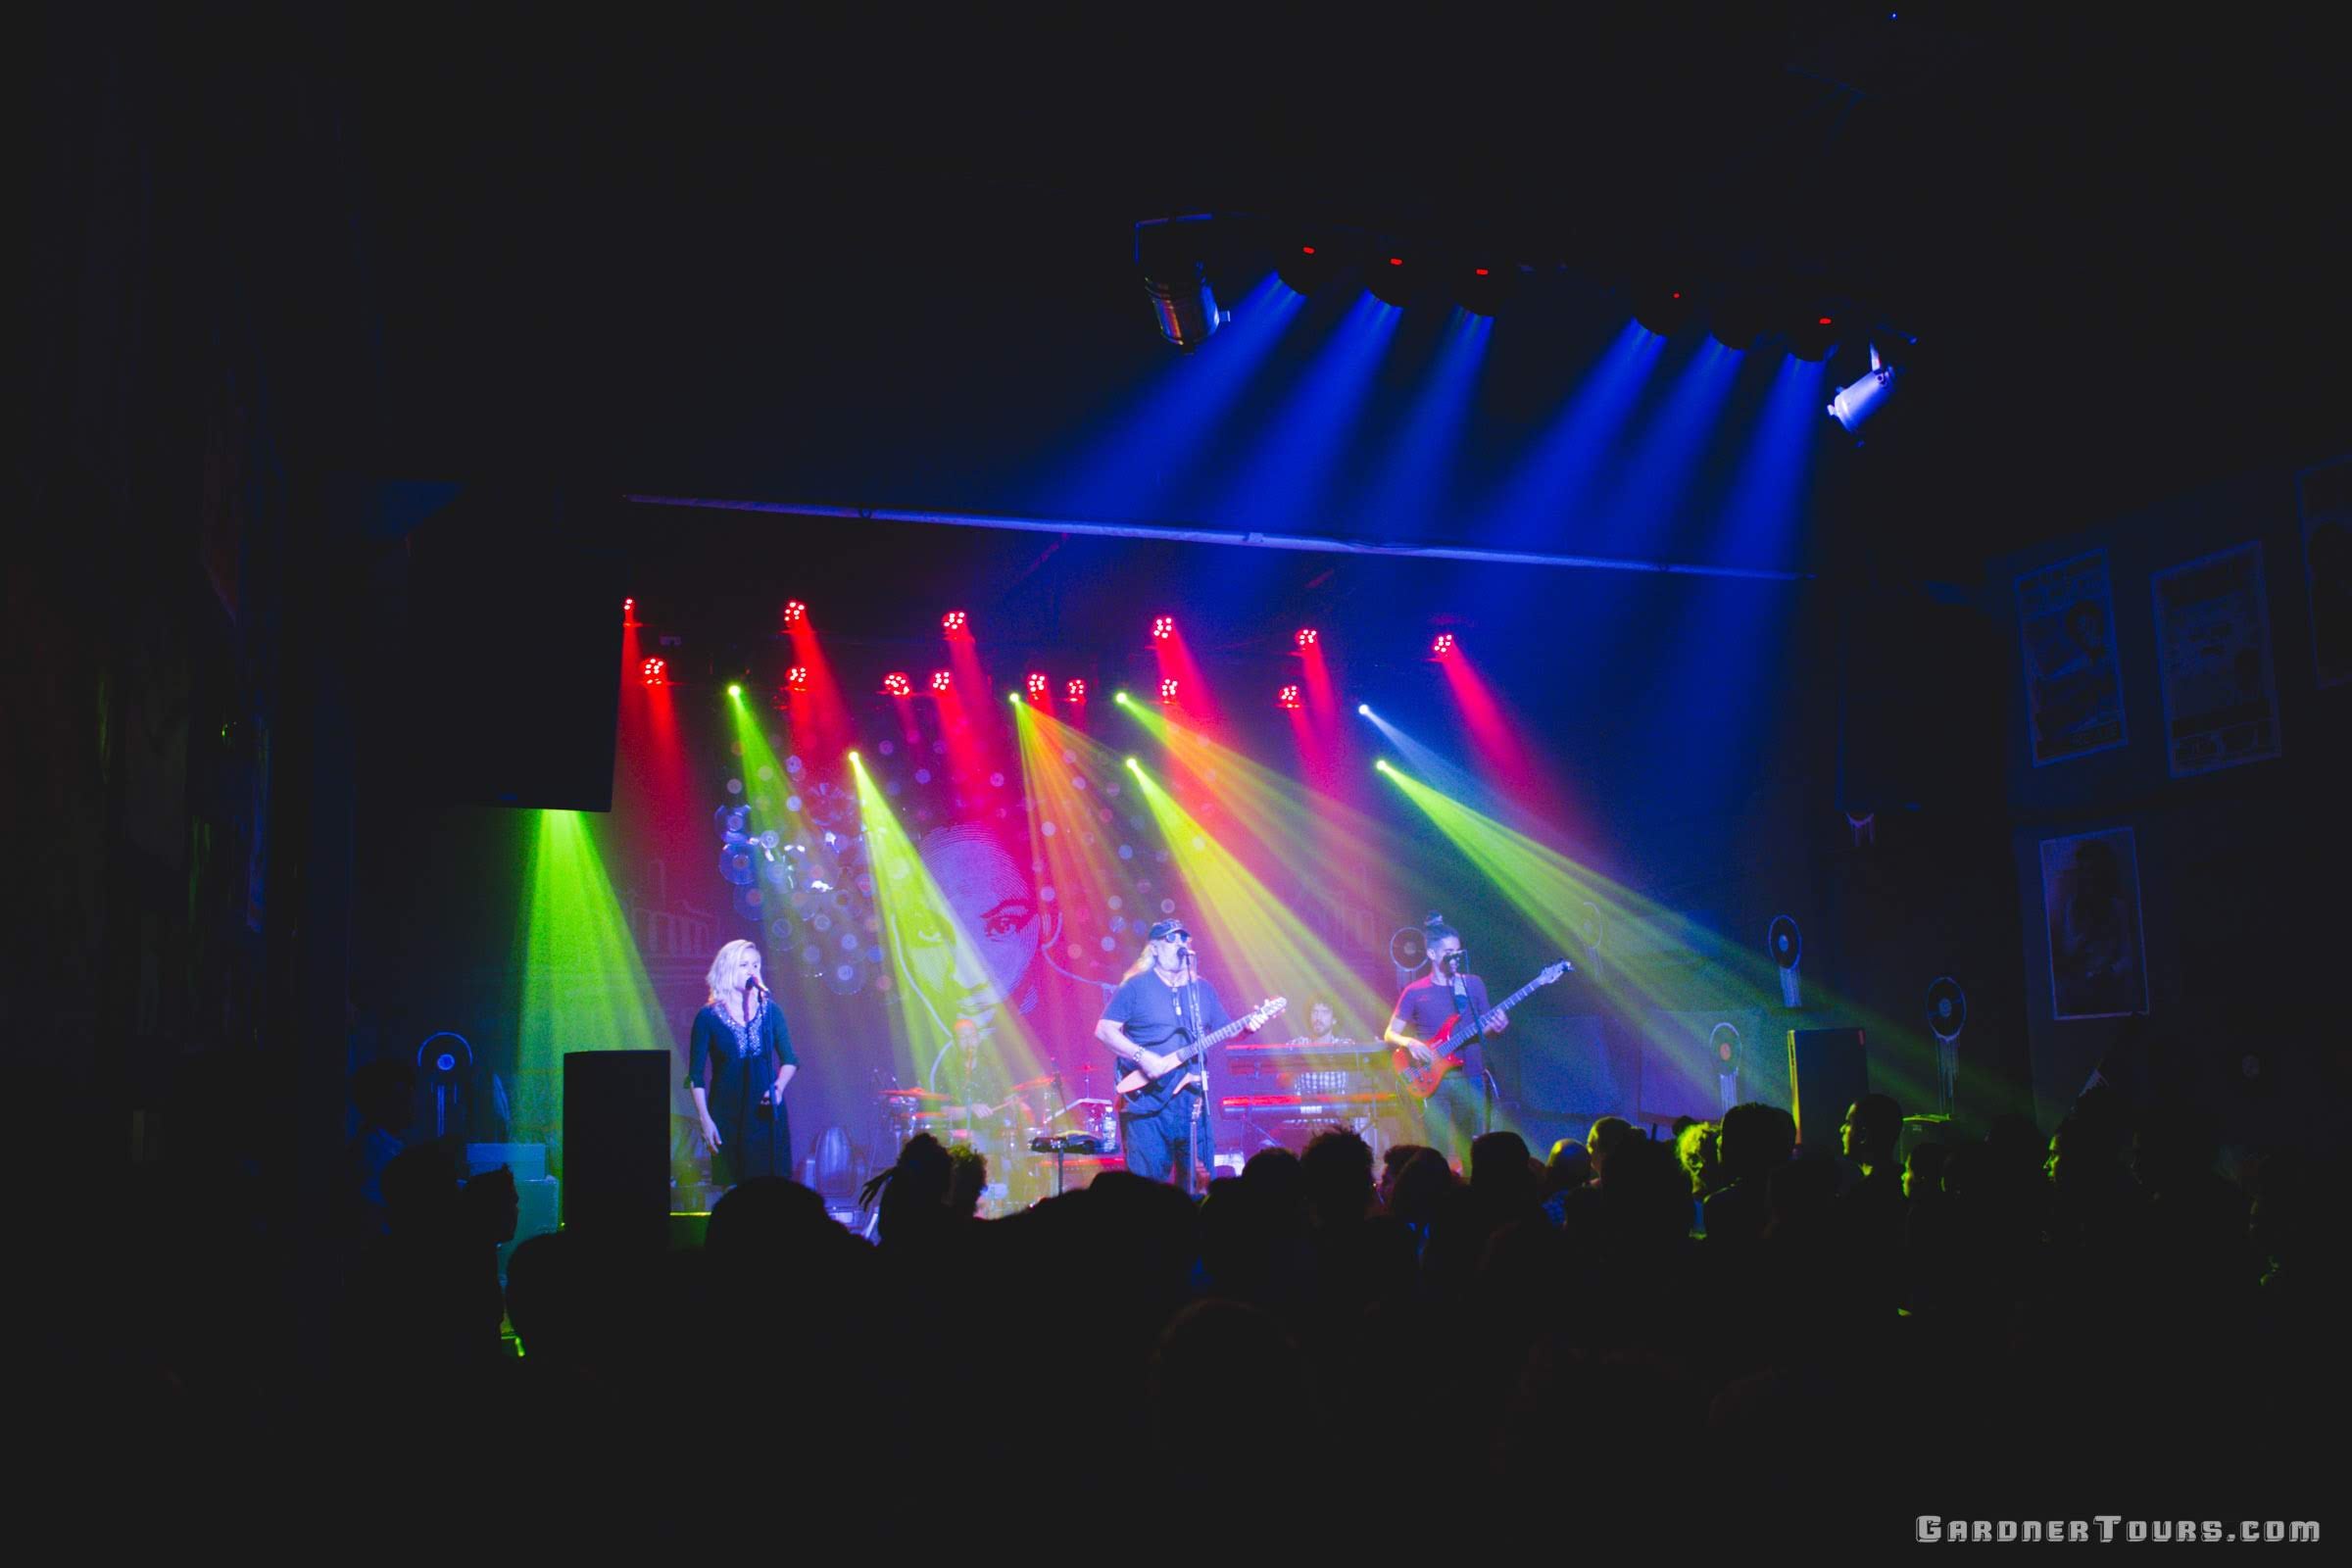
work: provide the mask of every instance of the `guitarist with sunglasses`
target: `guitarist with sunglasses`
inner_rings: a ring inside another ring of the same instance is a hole
[[[1424,928],[1430,973],[1408,984],[1398,998],[1383,1041],[1409,1054],[1414,1064],[1425,1068],[1435,1062],[1450,1024],[1457,1019],[1481,1018],[1483,1026],[1462,1051],[1462,1067],[1446,1073],[1434,1093],[1421,1102],[1425,1142],[1459,1167],[1467,1160],[1472,1141],[1488,1130],[1488,1082],[1481,1042],[1508,1027],[1507,1014],[1493,1007],[1483,978],[1465,971],[1464,942],[1458,933],[1434,912]]]
[[[1128,1170],[1152,1180],[1170,1181],[1189,1194],[1200,1192],[1197,1168],[1214,1164],[1205,1101],[1203,1061],[1186,1058],[1185,1048],[1208,1036],[1239,1032],[1212,985],[1197,976],[1192,935],[1180,920],[1168,917],[1149,927],[1142,965],[1114,992],[1096,1029],[1097,1038],[1118,1057],[1122,1072],[1148,1080],[1130,1093],[1122,1078],[1119,1122],[1120,1149]]]

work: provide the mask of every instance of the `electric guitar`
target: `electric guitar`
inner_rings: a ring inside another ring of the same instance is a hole
[[[1137,1103],[1148,1094],[1155,1092],[1160,1100],[1174,1091],[1187,1067],[1212,1047],[1242,1033],[1257,1028],[1287,1009],[1287,999],[1277,997],[1263,1001],[1255,1010],[1166,1054],[1171,1065],[1157,1078],[1148,1076],[1139,1065],[1116,1083],[1116,1093],[1129,1104]]]
[[[1430,1045],[1437,1054],[1428,1065],[1418,1065],[1410,1050],[1400,1047],[1394,1051],[1391,1058],[1406,1092],[1417,1100],[1426,1100],[1438,1090],[1446,1075],[1464,1064],[1467,1046],[1484,1032],[1486,1016],[1505,1013],[1536,991],[1554,982],[1574,967],[1565,957],[1542,970],[1533,980],[1497,1004],[1493,1004],[1486,1014],[1466,1015],[1458,1012],[1448,1016]]]

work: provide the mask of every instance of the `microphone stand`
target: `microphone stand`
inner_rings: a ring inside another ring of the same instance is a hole
[[[1207,1112],[1208,1099],[1207,1059],[1203,1052],[1197,1059],[1200,1079],[1199,1094],[1188,1126],[1188,1147],[1186,1176],[1187,1190],[1197,1180],[1199,1144],[1201,1120]],[[1187,982],[1188,1017],[1194,1040],[1198,1041],[1202,1034],[1198,987],[1197,958],[1188,948],[1183,954]]]

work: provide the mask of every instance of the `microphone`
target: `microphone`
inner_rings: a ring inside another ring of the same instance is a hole
[[[746,975],[746,988],[755,988],[764,995],[773,995],[757,974]]]

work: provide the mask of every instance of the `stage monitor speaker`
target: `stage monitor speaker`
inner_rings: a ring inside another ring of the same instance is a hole
[[[1869,1091],[1864,1031],[1858,1028],[1790,1029],[1787,1035],[1791,1112],[1797,1122],[1798,1144],[1834,1150],[1845,1109]]]
[[[624,567],[617,553],[585,543],[551,496],[467,491],[418,527],[412,542],[405,674],[395,674],[407,696],[407,747],[417,795],[442,803],[600,811],[611,809],[623,645]]]
[[[565,1228],[575,1231],[623,1232],[658,1238],[662,1232],[670,1206],[670,1136],[669,1078],[674,1066],[671,1053],[664,1050],[573,1051],[564,1057],[564,1130],[563,1206]]]

